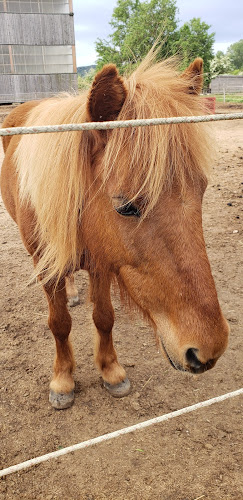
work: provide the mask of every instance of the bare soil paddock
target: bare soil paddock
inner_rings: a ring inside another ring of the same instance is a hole
[[[82,305],[72,310],[73,324],[72,336],[77,365],[75,374],[76,384],[76,397],[74,407],[64,411],[55,411],[48,404],[49,381],[51,377],[54,343],[47,326],[47,306],[40,286],[26,286],[32,271],[32,263],[21,243],[17,229],[0,202],[0,259],[1,409],[1,468],[9,466],[58,449],[237,389],[242,386],[243,345],[242,336],[243,313],[242,272],[243,250],[243,121],[235,121],[213,123],[212,129],[216,134],[218,153],[204,201],[204,223],[206,244],[222,307],[231,327],[229,348],[213,370],[197,377],[179,373],[173,370],[157,352],[152,331],[136,316],[131,318],[121,307],[118,299],[114,297],[116,320],[114,335],[120,360],[125,366],[133,386],[132,394],[121,400],[116,400],[107,394],[93,365],[91,309],[87,301],[87,276],[81,272],[77,274],[77,282]],[[65,456],[6,477],[0,481],[0,499],[78,500],[243,500],[242,443],[242,396],[224,402],[94,447]],[[9,108],[0,107],[0,115],[8,113]],[[223,107],[218,112],[227,111],[229,107]]]

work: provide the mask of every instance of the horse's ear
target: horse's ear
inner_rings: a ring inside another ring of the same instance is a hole
[[[120,112],[126,97],[127,91],[122,78],[119,74],[116,65],[110,64],[105,66],[104,66],[102,70],[98,72],[94,80],[89,94],[87,107],[90,120],[95,122],[116,120],[116,119]]]
[[[203,60],[200,58],[196,58],[186,69],[181,75],[182,79],[183,77],[187,79],[189,84],[188,89],[188,93],[196,95],[196,94],[200,94],[201,91],[203,86]]]

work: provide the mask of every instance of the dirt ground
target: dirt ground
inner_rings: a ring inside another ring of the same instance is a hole
[[[69,410],[55,411],[49,406],[48,397],[54,351],[54,342],[47,326],[47,305],[41,289],[37,286],[26,286],[32,271],[32,263],[21,243],[17,228],[6,212],[0,199],[0,259],[1,407],[1,468],[134,424],[237,389],[242,386],[242,335],[243,313],[242,287],[243,233],[243,121],[236,120],[213,123],[212,128],[216,136],[218,153],[204,201],[204,223],[206,244],[222,307],[231,327],[229,347],[214,369],[198,377],[174,371],[157,352],[152,331],[138,316],[130,317],[121,307],[118,299],[114,297],[116,317],[114,336],[120,360],[125,367],[133,387],[131,394],[124,399],[116,400],[106,393],[93,363],[91,308],[87,301],[87,275],[83,272],[76,274],[82,305],[72,310],[73,323],[72,336],[77,366],[75,374],[76,385],[75,404]],[[90,448],[76,452],[5,477],[0,482],[0,499],[82,500],[243,500],[242,413],[243,400],[241,396]],[[216,112],[237,110],[225,106]],[[2,116],[8,112],[8,108],[0,107]]]

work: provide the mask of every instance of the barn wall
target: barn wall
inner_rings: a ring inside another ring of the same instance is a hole
[[[24,102],[28,100],[32,100],[46,98],[54,95],[58,93],[67,91],[76,93],[77,87],[77,74],[59,74],[38,75],[0,75],[0,102],[3,103]]]
[[[73,93],[78,91],[77,78],[77,71],[75,57],[75,46],[74,23],[71,0],[64,8],[71,11],[65,14],[57,13],[13,13],[0,11],[0,103],[13,102],[23,102],[33,99],[39,99],[51,96],[64,91]],[[37,54],[40,49],[43,56],[43,62]]]
[[[226,94],[227,93],[243,93],[243,76],[233,75],[218,75],[218,76],[214,78],[211,82],[211,92],[214,93],[223,93],[225,89]]]
[[[0,24],[1,28],[0,33],[0,44],[37,45],[75,45],[74,33],[73,17],[65,14],[22,14],[0,13]]]

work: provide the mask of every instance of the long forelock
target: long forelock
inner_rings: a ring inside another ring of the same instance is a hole
[[[199,176],[207,176],[211,159],[211,150],[208,129],[208,125],[201,123],[192,123],[190,124],[173,124],[120,129],[113,130],[109,141],[107,145],[103,164],[104,172],[104,179],[115,178],[118,192],[125,190],[128,196],[135,199],[141,196],[146,199],[147,213],[154,207],[163,190],[171,188],[174,179],[183,191],[186,187],[188,176],[195,180]],[[127,97],[119,116],[118,120],[153,118],[177,116],[195,116],[203,114],[202,100],[197,96],[190,95],[188,91],[191,82],[185,77],[181,77],[176,68],[174,59],[151,65],[149,60],[144,62],[125,82],[128,90]]]

